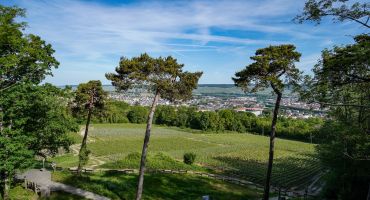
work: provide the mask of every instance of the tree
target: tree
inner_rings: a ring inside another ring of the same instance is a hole
[[[322,53],[322,57],[313,69],[314,77],[306,77],[305,86],[306,89],[301,92],[301,97],[307,101],[319,103],[325,107],[329,107],[336,118],[349,125],[356,125],[362,127],[366,131],[370,132],[370,124],[369,120],[370,106],[369,98],[370,94],[370,68],[369,70],[370,61],[369,57],[370,51],[370,35],[359,35],[354,38],[357,43],[340,47],[335,47],[331,50],[326,49]]]
[[[8,7],[0,5],[0,92],[1,100],[0,111],[4,121],[0,121],[0,152],[3,164],[0,168],[0,174],[2,183],[4,183],[4,199],[8,198],[7,194],[12,174],[13,174],[15,169],[21,169],[28,166],[29,162],[30,154],[44,155],[49,153],[53,154],[60,146],[64,146],[69,143],[65,134],[65,130],[70,128],[70,122],[61,103],[57,98],[50,101],[52,97],[47,95],[49,86],[41,87],[35,87],[29,84],[38,84],[48,75],[52,75],[51,70],[58,67],[59,64],[53,56],[54,51],[51,46],[44,41],[38,36],[31,34],[24,34],[23,32],[26,27],[26,23],[16,21],[17,17],[25,17],[25,10],[15,7]],[[27,87],[30,91],[19,92]],[[29,101],[31,96],[37,98]],[[41,101],[39,98],[48,96]],[[15,88],[18,84],[21,87]],[[50,104],[42,104],[46,102]],[[7,126],[5,129],[3,125]]]
[[[356,43],[331,49],[327,49],[322,52],[322,57],[313,69],[314,77],[307,77],[305,83],[305,90],[301,91],[301,98],[310,102],[318,102],[324,107],[328,108],[331,120],[327,121],[319,131],[319,138],[321,143],[317,148],[320,159],[324,166],[331,170],[326,176],[327,183],[323,191],[325,197],[332,199],[365,199],[368,192],[368,184],[370,180],[369,171],[364,169],[370,169],[368,157],[370,150],[370,71],[369,67],[370,63],[369,55],[370,53],[370,35],[360,35],[355,37]]]
[[[53,56],[54,51],[50,44],[46,44],[40,37],[32,34],[25,34],[22,32],[26,27],[26,23],[22,22],[16,22],[16,17],[25,17],[25,10],[15,7],[7,7],[0,5],[0,93],[18,83],[29,82],[37,84],[41,82],[45,77],[47,75],[52,75],[51,72],[52,68],[57,68],[59,64],[57,60]]]
[[[296,68],[294,63],[299,61],[301,54],[295,51],[295,45],[281,45],[279,46],[270,46],[256,51],[255,56],[251,57],[254,62],[246,67],[245,69],[236,73],[233,79],[237,87],[241,87],[246,92],[256,92],[264,89],[270,87],[272,88],[276,96],[276,100],[273,115],[271,126],[269,156],[267,173],[263,200],[269,200],[269,194],[272,169],[273,164],[274,148],[276,125],[280,103],[282,97],[282,93],[285,87],[289,85],[298,85],[301,78],[301,72]]]
[[[217,112],[211,111],[204,111],[206,112],[201,112],[201,113],[198,119],[199,121],[199,128],[204,131],[216,131],[216,132],[225,130],[224,129],[224,122],[220,117]]]
[[[120,61],[119,65],[116,69],[116,73],[110,73],[106,74],[107,79],[111,80],[113,85],[119,90],[125,91],[135,85],[145,85],[154,95],[152,104],[148,115],[145,135],[141,158],[136,199],[140,200],[142,196],[145,166],[148,146],[150,137],[153,118],[158,101],[160,97],[171,101],[186,100],[191,98],[192,94],[192,90],[196,88],[198,81],[202,74],[202,72],[191,73],[182,71],[184,64],[178,64],[176,59],[175,59],[170,56],[166,57],[152,58],[147,54],[143,54],[137,57],[130,59],[123,57]]]
[[[27,148],[27,144],[30,140],[26,136],[22,135],[19,131],[13,131],[9,128],[5,128],[2,132],[0,139],[0,157],[1,161],[0,168],[0,176],[2,184],[0,187],[2,190],[3,198],[4,200],[9,199],[9,192],[12,178],[16,170],[20,170],[25,169],[32,164],[33,152]]]
[[[82,170],[83,165],[87,164],[88,158],[90,152],[87,148],[87,139],[89,127],[92,115],[103,110],[107,94],[103,89],[100,81],[93,80],[86,83],[83,83],[78,86],[76,91],[75,98],[73,102],[73,112],[77,113],[81,113],[86,115],[86,123],[84,135],[79,153],[79,162],[77,170],[77,174],[80,175]]]
[[[155,123],[157,124],[161,124],[169,126],[172,126],[176,124],[177,114],[174,107],[172,106],[158,106],[156,112],[155,119]]]
[[[136,123],[140,124],[141,123],[145,123],[147,118],[148,114],[149,113],[147,108],[142,106],[133,106],[130,110],[127,115],[128,118],[131,123]]]
[[[129,121],[127,117],[127,113],[129,109],[129,104],[126,103],[126,102],[115,100],[109,100],[105,103],[105,107],[102,114],[103,115],[97,116],[98,118],[96,121],[100,123],[128,123]]]
[[[27,84],[25,85],[19,85],[12,87],[0,94],[0,107],[3,108],[3,126],[0,136],[0,158],[2,162],[0,164],[0,170],[1,182],[3,186],[3,196],[6,198],[12,176],[16,170],[23,170],[30,166],[33,161],[35,156],[40,156],[44,158],[55,155],[61,147],[68,149],[72,142],[67,133],[71,131],[77,131],[78,126],[68,112],[67,105],[68,98],[67,91],[62,90],[49,84],[39,86]]]
[[[297,23],[302,23],[305,21],[313,21],[318,24],[321,22],[322,18],[328,16],[332,16],[333,21],[339,21],[341,22],[349,20],[349,21],[353,21],[367,28],[370,28],[369,22],[370,16],[370,3],[366,2],[355,2],[350,5],[347,5],[348,0],[308,0],[305,4],[303,12],[301,15],[297,15],[294,19]]]
[[[188,127],[190,122],[189,123],[191,112],[190,114],[192,108],[190,108],[183,106],[179,106],[181,107],[177,107],[176,116],[176,118],[174,120],[174,124],[175,126],[183,128]]]

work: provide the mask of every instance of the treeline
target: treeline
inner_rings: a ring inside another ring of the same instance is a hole
[[[153,123],[160,125],[173,126],[183,128],[188,128],[218,133],[228,131],[233,131],[243,133],[247,132],[262,135],[268,135],[271,130],[271,118],[267,116],[258,117],[251,113],[245,112],[239,112],[229,109],[214,111],[199,112],[195,107],[178,107],[161,105],[157,107],[154,117]],[[146,123],[149,110],[149,107],[139,106],[131,106],[126,103],[121,101],[109,100],[105,105],[104,111],[95,116],[92,120],[95,123]],[[280,118],[277,124],[277,133],[278,137],[306,141],[310,141],[317,142],[321,136],[318,131],[318,128],[323,124],[323,120],[319,118],[299,119],[280,117]],[[79,122],[82,122],[84,118],[82,117],[75,116]]]

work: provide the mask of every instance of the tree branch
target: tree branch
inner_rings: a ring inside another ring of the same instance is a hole
[[[323,13],[322,16],[337,16],[342,17],[342,18],[351,20],[356,22],[368,28],[370,28],[370,24],[369,26],[367,23],[369,19],[365,22],[365,23],[355,18],[351,17],[347,15],[341,15],[329,13]]]

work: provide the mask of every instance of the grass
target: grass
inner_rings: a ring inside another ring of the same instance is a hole
[[[154,126],[151,139],[149,146],[149,156],[148,160],[150,168],[189,169],[189,166],[182,164],[183,154],[187,152],[194,152],[197,156],[195,163],[198,167],[191,167],[192,169],[201,170],[205,168],[209,168],[220,173],[237,175],[253,182],[263,184],[264,182],[267,164],[269,145],[269,141],[268,137],[250,134],[230,133],[215,134],[191,133],[185,130],[180,130],[177,128]],[[127,156],[134,153],[141,152],[142,145],[145,129],[145,125],[141,124],[94,124],[91,128],[90,134],[92,141],[88,144],[88,148],[92,151],[92,155],[108,162],[102,167],[111,168],[138,168],[138,159],[129,160]],[[296,187],[304,188],[311,180],[311,178],[321,170],[318,160],[315,157],[314,145],[306,143],[281,139],[277,138],[275,145],[275,154],[272,181],[273,185],[287,188]],[[59,166],[72,164],[75,157],[65,156],[67,157],[56,158]],[[156,157],[160,152],[166,159]]]
[[[85,198],[67,193],[59,191],[57,192],[52,192],[49,198],[39,198],[37,194],[35,194],[33,190],[23,188],[21,185],[18,184],[14,187],[12,187],[9,193],[10,200],[39,200],[37,199],[44,200],[85,200]],[[2,199],[1,197],[0,195],[0,199]]]
[[[205,171],[205,169],[196,165],[189,165],[185,164],[182,162],[175,160],[169,156],[163,153],[157,153],[155,154],[150,154],[147,156],[147,160],[146,169],[162,169],[181,170],[204,171]],[[123,169],[127,168],[132,169],[138,169],[140,165],[140,161],[141,155],[140,153],[132,153],[127,156],[124,159],[112,162],[109,162],[100,166],[100,167],[104,168],[113,169]]]
[[[78,157],[73,155],[72,153],[67,153],[69,154],[66,154],[52,158],[48,161],[57,163],[59,167],[67,168],[77,166],[78,164]]]
[[[191,200],[202,199],[201,197],[205,195],[210,195],[214,200],[221,199],[235,200],[248,199],[258,199],[261,195],[261,191],[240,186],[224,182],[203,177],[199,177],[188,175],[162,174],[147,174],[145,177],[143,199],[148,200],[162,200],[166,199]],[[53,180],[71,185],[114,199],[134,199],[135,197],[137,179],[137,175],[126,175],[119,173],[95,173],[88,176],[77,177],[67,172],[53,172]]]
[[[38,195],[35,194],[32,190],[28,190],[24,189],[21,185],[17,185],[17,186],[11,188],[9,192],[9,196],[11,200],[36,200],[38,199]],[[1,197],[0,195],[0,199],[2,199]]]

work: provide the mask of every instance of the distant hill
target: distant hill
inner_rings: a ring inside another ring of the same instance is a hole
[[[241,96],[256,95],[256,94],[245,94],[241,89],[237,87],[233,84],[199,84],[197,89],[194,90],[193,93],[195,95],[220,96],[228,97],[235,96]],[[272,91],[271,89],[267,89],[259,92],[258,91],[257,95],[264,95],[270,96]],[[114,92],[115,90],[114,86],[110,85],[105,85],[104,84],[103,89],[108,92]],[[291,94],[291,90],[287,90],[283,93],[286,95],[290,95]],[[71,85],[72,89],[76,90],[77,86],[78,85]],[[61,86],[59,87],[63,88],[66,86]]]

